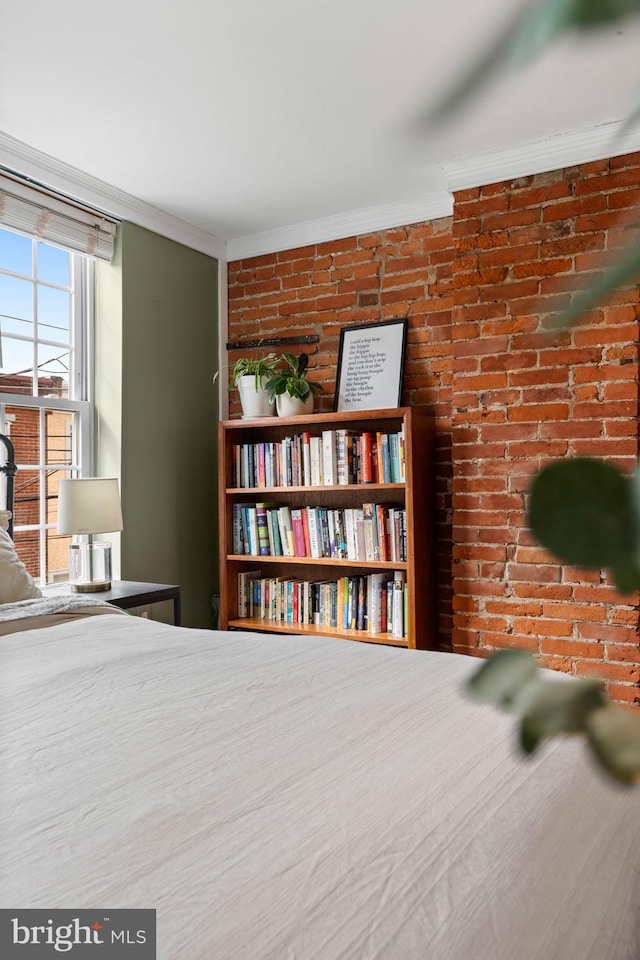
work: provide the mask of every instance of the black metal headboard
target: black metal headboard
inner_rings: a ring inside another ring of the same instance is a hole
[[[11,441],[7,436],[0,434],[0,442],[6,447],[6,463],[0,467],[0,473],[6,475],[6,509],[12,512],[8,522],[8,532],[10,537],[13,538],[14,493],[15,492],[14,481],[17,470],[14,447]]]

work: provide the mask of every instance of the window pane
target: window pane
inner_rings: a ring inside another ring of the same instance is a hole
[[[70,257],[67,251],[43,243],[37,242],[37,276],[39,280],[56,284],[62,286],[69,286],[70,280]]]
[[[38,286],[37,290],[38,306],[38,336],[43,339],[60,341],[65,343],[69,343],[70,294],[66,291],[61,291],[48,287]]]
[[[38,396],[69,397],[69,351],[61,347],[38,344]]]
[[[40,576],[40,535],[38,530],[22,531],[16,531],[14,526],[14,540],[17,553],[20,559],[25,565],[32,577],[37,580]],[[16,506],[16,516],[18,512]]]
[[[15,509],[14,524],[19,526],[30,525],[38,525],[40,516],[39,512],[40,478],[39,470],[20,469],[18,465],[18,470],[15,480]],[[24,563],[24,557],[20,554]]]
[[[0,228],[0,268],[12,272],[30,276],[32,272],[32,242],[30,238],[13,233]]]
[[[62,536],[53,528],[46,531],[47,568],[46,582],[51,583],[69,580],[69,546],[72,540],[71,536]]]
[[[33,336],[33,309],[32,296],[33,286],[31,282],[0,274],[0,328],[3,333],[16,333],[22,336]]]
[[[38,464],[40,458],[39,449],[39,409],[7,405],[5,409],[8,418],[12,419],[10,426],[10,437],[15,449],[17,466]]]
[[[67,411],[47,410],[45,414],[45,447],[46,465],[50,467],[57,465],[70,465],[73,461],[73,432],[74,414]],[[64,476],[64,472],[54,471],[55,476]],[[55,488],[57,494],[57,484]]]
[[[33,354],[34,346],[32,342],[20,341],[8,336],[2,336],[2,366],[0,370],[0,392],[16,393],[27,395],[33,395]]]

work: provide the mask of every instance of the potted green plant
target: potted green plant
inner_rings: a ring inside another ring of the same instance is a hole
[[[295,416],[313,412],[314,395],[322,391],[322,384],[307,379],[307,370],[309,358],[307,354],[303,352],[297,357],[290,353],[284,353],[281,358],[280,366],[275,369],[267,380],[266,385],[270,403],[275,403],[276,409],[279,416]]]
[[[243,418],[250,418],[272,416],[275,412],[267,390],[267,382],[273,376],[280,361],[276,354],[272,352],[263,357],[258,358],[240,357],[232,367],[229,389],[237,387],[239,391]],[[214,377],[215,381],[221,371],[217,371]]]

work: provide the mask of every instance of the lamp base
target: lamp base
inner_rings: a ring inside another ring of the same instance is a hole
[[[106,542],[92,542],[72,543],[69,548],[69,579],[72,592],[90,593],[108,591],[111,587],[111,545]]]
[[[111,582],[109,581],[104,582],[96,581],[86,583],[71,583],[70,585],[72,592],[78,592],[85,593],[107,591],[111,589]]]

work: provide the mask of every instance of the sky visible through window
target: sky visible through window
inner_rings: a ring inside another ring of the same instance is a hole
[[[2,362],[0,373],[4,378],[8,375],[32,376],[35,364],[39,375],[62,377],[68,384],[71,304],[71,269],[69,252],[4,229],[0,229],[0,327]]]

